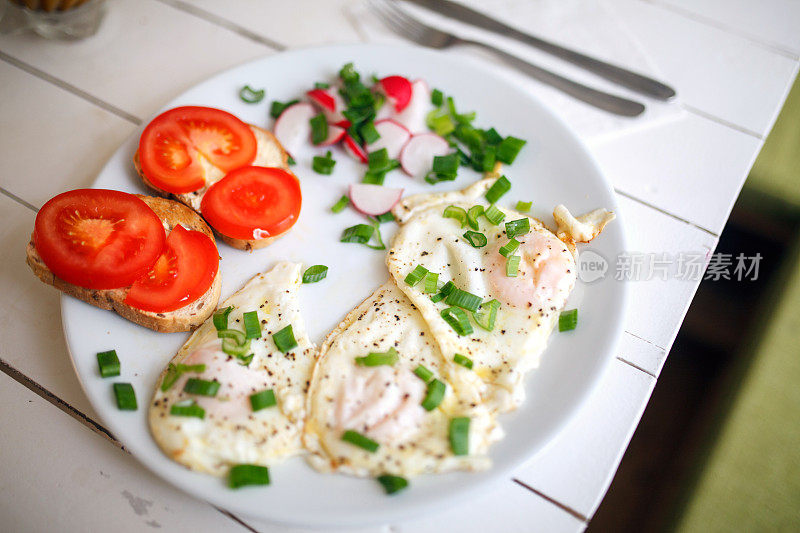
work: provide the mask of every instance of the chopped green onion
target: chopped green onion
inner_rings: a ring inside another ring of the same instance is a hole
[[[449,154],[442,156],[435,156],[433,159],[433,164],[432,169],[438,176],[454,176],[457,174],[458,166],[458,159],[456,154]]]
[[[465,225],[467,220],[467,212],[463,208],[456,206],[451,205],[445,208],[442,215],[445,218],[452,218],[458,221],[463,229]]]
[[[384,365],[391,366],[395,364],[399,359],[398,353],[394,347],[392,347],[386,352],[371,352],[366,356],[360,357],[356,357],[355,361],[357,365],[371,367]]]
[[[440,290],[439,293],[431,297],[432,303],[436,303],[440,301],[446,297],[454,288],[455,290],[455,285],[452,281],[448,281]]]
[[[445,301],[445,303],[451,306],[459,307],[473,312],[477,310],[481,304],[482,299],[478,296],[458,288],[454,288],[448,295]]]
[[[289,166],[293,166],[297,163],[296,162],[290,154],[287,159],[287,162]]]
[[[344,65],[340,70],[338,74],[344,83],[354,83],[359,81],[360,77],[359,73],[355,69],[352,62]]]
[[[508,164],[512,164],[517,156],[519,152],[526,143],[527,141],[510,136],[504,139],[497,147],[497,159],[502,162]]]
[[[469,451],[469,434],[470,418],[466,417],[455,417],[450,420],[449,427],[449,438],[452,451],[454,455],[468,455]]]
[[[196,378],[189,378],[184,386],[183,391],[189,394],[193,394],[211,397],[215,397],[220,387],[220,382],[204,380]]]
[[[334,168],[337,162],[332,158],[332,151],[327,151],[326,156],[314,156],[312,160],[312,168],[316,173],[324,175],[328,175],[332,174]]]
[[[246,85],[240,90],[239,95],[240,99],[246,103],[254,104],[262,101],[265,95],[265,90],[263,89],[255,90],[248,85]]]
[[[425,410],[430,411],[434,409],[440,405],[444,397],[446,389],[446,385],[441,381],[437,379],[433,379],[432,381],[428,382],[427,387],[426,395],[421,404],[421,405]]]
[[[181,374],[186,372],[201,373],[205,372],[206,368],[206,364],[199,364],[191,365],[177,364],[177,371]]]
[[[394,215],[390,212],[386,212],[375,217],[378,221],[380,223],[395,221]]]
[[[330,87],[330,84],[326,82],[315,82],[314,87],[316,89],[326,89]]]
[[[169,363],[164,377],[160,388],[162,392],[169,390],[174,384],[180,376],[180,374],[177,368],[173,363]]]
[[[473,317],[477,325],[487,331],[492,331],[495,325],[497,313],[500,306],[500,301],[493,299],[482,304],[477,311],[473,312]]]
[[[499,225],[505,218],[505,214],[498,208],[494,205],[490,205],[483,213],[485,218],[491,223],[495,225]]]
[[[520,245],[520,242],[513,238],[511,238],[506,244],[499,249],[499,253],[503,256],[507,258],[516,252]]]
[[[530,220],[526,218],[516,220],[510,221],[505,223],[505,227],[506,235],[510,238],[514,238],[515,236],[528,234],[530,230]]]
[[[348,243],[355,243],[364,244],[368,242],[372,236],[374,231],[374,227],[366,224],[359,224],[345,229],[340,240],[341,242]]]
[[[468,210],[466,219],[467,223],[473,230],[478,231],[479,227],[478,217],[484,213],[484,207],[480,205],[475,205]]]
[[[111,351],[101,352],[96,354],[100,374],[103,378],[116,376],[120,376],[120,362],[115,350],[109,350]]]
[[[438,273],[429,272],[425,275],[424,282],[424,287],[423,292],[430,294],[437,292],[438,282]]]
[[[392,494],[404,489],[408,486],[408,482],[405,478],[398,476],[387,474],[376,477],[377,480],[382,486],[387,494]]]
[[[256,339],[261,337],[261,324],[258,317],[257,311],[243,313],[243,321],[245,329],[245,336],[249,339]]]
[[[578,314],[578,309],[572,309],[570,310],[561,312],[559,316],[559,332],[574,330],[577,326]]]
[[[423,279],[427,275],[428,271],[426,268],[421,265],[417,265],[412,272],[407,275],[404,280],[407,284],[413,287]]]
[[[458,364],[468,369],[473,369],[473,361],[465,356],[457,353],[454,356],[453,361]]]
[[[494,167],[496,159],[495,152],[496,150],[494,146],[486,146],[482,153],[476,154],[473,153],[472,163],[473,169],[479,172],[490,172]]]
[[[511,182],[504,176],[500,176],[495,182],[485,193],[485,197],[490,204],[494,204],[511,189]]]
[[[244,486],[257,485],[270,485],[269,469],[265,466],[250,464],[237,464],[230,468],[228,480],[228,487],[236,489]]]
[[[458,335],[462,336],[471,334],[473,330],[466,313],[463,309],[456,307],[449,307],[442,310],[440,314],[445,321],[455,330]]]
[[[379,448],[379,443],[353,430],[346,430],[342,436],[342,440],[350,443],[361,448],[373,453]]]
[[[270,110],[270,114],[272,118],[277,119],[282,113],[285,109],[299,102],[299,100],[295,99],[284,103],[277,101],[272,102]]]
[[[244,345],[247,339],[246,334],[242,331],[231,329],[222,329],[217,331],[218,338],[231,339],[235,344],[240,346]]]
[[[385,168],[389,163],[390,159],[388,155],[388,151],[386,148],[382,148],[374,151],[368,154],[368,168],[377,170]]]
[[[442,105],[444,101],[444,96],[442,91],[438,89],[434,89],[431,94],[431,102],[434,106],[438,107]]]
[[[196,403],[195,400],[184,400],[184,401],[173,404],[170,409],[170,414],[175,416],[194,417],[204,419],[205,414],[205,410]]]
[[[266,389],[250,395],[249,399],[253,412],[255,412],[265,408],[274,406],[277,404],[273,389]]]
[[[345,194],[330,208],[333,213],[338,213],[342,211],[349,203],[349,199]]]
[[[439,136],[445,137],[455,130],[456,126],[452,119],[447,113],[443,114],[439,109],[435,109],[429,113],[426,118],[426,125]]]
[[[520,261],[520,256],[516,255],[512,255],[507,257],[506,264],[506,277],[517,277]]]
[[[374,231],[373,234],[375,236],[377,243],[376,245],[366,244],[367,247],[377,250],[384,250],[385,246],[381,235],[380,228],[380,222],[375,218],[370,218]]]
[[[422,365],[418,365],[413,371],[415,375],[421,379],[426,383],[433,379],[434,375],[431,371]]]
[[[221,348],[224,353],[241,358],[247,355],[250,350],[250,340],[246,339],[241,345],[234,338],[223,338]]]
[[[462,235],[469,243],[472,247],[476,248],[480,248],[486,246],[487,242],[486,236],[482,233],[477,232],[469,230]]]
[[[320,113],[309,120],[311,128],[311,134],[312,144],[319,145],[327,139],[328,135],[328,126],[327,121],[324,115]]]
[[[499,134],[494,128],[489,128],[491,129],[485,131],[484,134],[487,142],[491,145],[496,145],[501,143],[503,139]]]
[[[116,399],[117,406],[121,410],[137,410],[137,403],[133,386],[129,383],[113,383],[113,389]]]
[[[285,353],[298,346],[298,344],[293,333],[292,326],[288,325],[274,334],[272,336],[275,344],[279,351]]]
[[[227,329],[228,320],[228,316],[233,309],[233,306],[229,306],[218,310],[214,313],[213,318],[213,322],[217,330],[222,330]]]
[[[374,171],[368,169],[365,173],[362,182],[366,184],[383,185],[385,180],[386,172],[380,171]]]
[[[376,141],[380,138],[380,135],[375,127],[374,122],[370,121],[361,126],[359,131],[362,139],[365,144],[370,144]]]
[[[528,212],[531,208],[532,206],[532,202],[528,202],[518,201],[516,205],[515,210],[521,212]]]
[[[326,277],[328,269],[328,267],[324,265],[314,265],[306,269],[303,275],[302,279],[302,283],[306,284],[313,283],[320,281]]]
[[[239,365],[248,367],[254,357],[254,353],[250,353],[249,355],[245,356],[237,356],[240,361]]]

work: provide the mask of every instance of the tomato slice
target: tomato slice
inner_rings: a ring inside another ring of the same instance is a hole
[[[69,283],[89,289],[109,289],[127,287],[147,272],[159,256],[164,246],[165,234],[161,221],[145,202],[130,193],[99,189],[79,189],[60,194],[48,201],[39,211],[36,217],[33,235],[34,244],[45,265],[58,277]]]
[[[148,180],[157,188],[173,193],[185,193],[194,191],[205,185],[205,174],[197,154],[201,154],[211,163],[226,172],[252,163],[256,156],[257,144],[255,136],[249,126],[230,113],[218,109],[194,106],[185,106],[168,110],[151,121],[141,135],[139,145],[139,158],[142,171]]]
[[[219,258],[216,246],[210,238],[202,232],[186,229],[178,224],[167,236],[164,250],[147,274],[134,282],[124,302],[138,309],[154,312],[169,312],[180,308],[196,300],[206,292],[212,284],[219,268]]]
[[[270,167],[248,166],[232,171],[208,189],[201,202],[201,212],[211,226],[224,235],[232,238],[249,240],[277,236],[292,227],[299,217],[302,200],[301,192],[298,180],[293,174],[283,169]]]

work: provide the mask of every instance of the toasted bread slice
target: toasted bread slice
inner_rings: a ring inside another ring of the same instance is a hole
[[[184,307],[174,311],[163,313],[156,313],[135,308],[123,303],[131,287],[102,290],[89,289],[74,285],[59,278],[45,265],[35,246],[32,237],[26,249],[27,263],[39,279],[67,294],[100,308],[113,311],[130,321],[159,332],[168,332],[189,331],[201,325],[215,310],[220,296],[221,286],[221,276],[218,270],[211,286],[201,297]],[[141,195],[135,195],[148,205],[161,220],[168,234],[178,223],[189,229],[199,231],[207,235],[214,241],[213,233],[203,219],[196,213],[184,205],[167,199]]]
[[[138,150],[132,159],[137,172],[147,187],[164,197],[176,199],[191,208],[198,213],[201,213],[200,207],[204,195],[208,188],[225,176],[225,172],[212,164],[201,155],[200,160],[205,172],[206,186],[193,192],[177,194],[167,192],[160,189],[151,183],[143,172],[140,164]],[[249,125],[257,140],[257,153],[253,165],[268,167],[277,167],[289,171],[288,159],[289,155],[280,143],[271,132],[253,125]],[[229,237],[217,232],[221,239],[234,248],[245,250],[250,250],[266,247],[282,235],[271,236],[263,239],[242,240]]]

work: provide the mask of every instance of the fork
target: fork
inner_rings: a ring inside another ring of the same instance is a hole
[[[473,45],[489,50],[508,63],[543,83],[551,86],[577,99],[604,110],[621,116],[634,117],[640,115],[646,109],[643,104],[601,91],[576,82],[517,57],[505,51],[483,42],[459,37],[453,34],[427,25],[408,14],[391,0],[369,0],[369,6],[382,20],[389,29],[423,46],[436,49],[445,49],[455,45]]]

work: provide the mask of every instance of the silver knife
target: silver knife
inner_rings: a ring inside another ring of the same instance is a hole
[[[471,8],[450,0],[405,0],[451,18],[515,39],[588,70],[608,80],[640,93],[662,100],[668,100],[676,96],[676,90],[662,83],[650,78],[569,49],[521,31]]]

